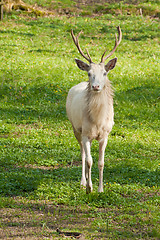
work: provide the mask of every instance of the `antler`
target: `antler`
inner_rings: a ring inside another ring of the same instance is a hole
[[[112,51],[105,57],[104,56],[107,50],[106,49],[102,56],[101,59],[101,63],[104,63],[107,58],[108,58],[113,54],[120,43],[122,38],[122,33],[120,27],[120,26],[117,27],[119,38],[117,42],[117,34],[115,34],[115,45]]]
[[[74,42],[80,54],[90,63],[92,63],[92,61],[89,53],[87,49],[86,48],[87,56],[85,55],[80,47],[79,43],[78,38],[82,32],[81,30],[78,35],[77,34],[77,38],[74,34],[72,29],[71,31],[71,34]]]

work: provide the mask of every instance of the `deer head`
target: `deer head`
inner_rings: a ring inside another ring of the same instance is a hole
[[[115,67],[117,60],[117,58],[114,58],[111,60],[106,64],[105,63],[106,59],[110,57],[113,54],[120,43],[122,38],[122,34],[121,31],[120,26],[117,27],[118,33],[118,39],[117,41],[117,36],[115,33],[115,45],[112,51],[106,56],[105,55],[107,50],[105,50],[101,58],[101,60],[99,64],[94,64],[87,49],[86,50],[87,55],[83,52],[79,44],[78,38],[81,33],[81,31],[77,36],[77,38],[74,34],[72,29],[71,32],[71,34],[74,42],[79,52],[89,63],[89,64],[86,63],[78,59],[75,59],[77,65],[81,70],[86,71],[88,72],[89,80],[91,88],[91,90],[95,91],[96,92],[100,92],[103,88],[105,84],[108,72]]]

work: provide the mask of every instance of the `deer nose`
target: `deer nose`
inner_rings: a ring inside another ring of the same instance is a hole
[[[100,90],[100,86],[98,85],[92,85],[92,89],[95,91],[99,91]]]

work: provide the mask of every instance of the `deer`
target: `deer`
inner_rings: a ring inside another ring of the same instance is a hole
[[[118,32],[118,40],[117,38],[117,34],[115,34],[115,43],[114,47],[110,53],[105,57],[107,50],[105,50],[102,56],[99,65],[93,62],[89,53],[86,48],[86,55],[81,48],[78,39],[82,31],[81,31],[76,37],[71,29],[71,34],[73,41],[79,52],[84,59],[88,61],[88,63],[83,62],[83,61],[76,58],[75,61],[79,69],[88,73],[88,81],[80,83],[74,86],[69,90],[66,102],[66,111],[69,121],[71,122],[74,134],[80,146],[81,155],[82,161],[82,169],[81,186],[86,188],[86,193],[89,193],[93,191],[91,175],[91,170],[93,162],[91,154],[91,144],[94,139],[99,142],[99,158],[98,162],[99,174],[99,183],[98,192],[103,192],[103,180],[104,158],[105,151],[107,144],[108,136],[111,131],[114,124],[113,92],[111,84],[107,76],[108,72],[114,68],[117,61],[116,57],[112,59],[105,65],[105,62],[115,51],[120,43],[122,38],[122,33],[119,25],[117,28]]]

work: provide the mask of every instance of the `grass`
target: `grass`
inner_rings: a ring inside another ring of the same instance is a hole
[[[49,0],[44,1],[40,0],[39,1],[31,0],[27,0],[29,1],[24,1],[30,4],[37,4],[42,7],[48,10],[54,11],[58,11],[58,13],[62,14],[67,13],[65,14],[72,15],[91,16],[94,14],[111,14],[120,15],[127,14],[129,15],[133,13],[139,15],[140,13],[140,8],[142,11],[143,16],[150,15],[157,17],[160,17],[159,5],[159,1],[157,0],[145,0],[141,1],[137,0],[129,1],[126,0],[122,1],[117,1],[117,0],[110,2],[112,1],[107,1],[103,0],[99,1],[98,0],[92,1],[84,1],[58,0],[51,1]],[[38,15],[41,12],[37,12]]]
[[[0,204],[1,208],[0,233],[0,238],[7,239],[11,238],[54,239],[61,239],[66,238],[56,233],[56,227],[64,231],[83,232],[85,239],[159,239],[159,163],[159,90],[158,31],[159,24],[158,19],[124,14],[116,16],[109,14],[99,16],[87,17],[62,16],[51,18],[37,18],[14,13],[5,17],[4,21],[0,23],[0,147]],[[95,62],[98,62],[106,46],[109,50],[113,47],[116,28],[120,23],[123,34],[123,40],[115,55],[119,58],[116,68],[109,74],[115,93],[114,99],[115,119],[115,125],[110,135],[105,157],[104,182],[104,194],[97,193],[98,185],[98,170],[97,166],[98,152],[98,143],[94,142],[92,148],[93,164],[92,177],[94,189],[93,193],[86,195],[85,190],[80,189],[81,164],[79,147],[75,139],[69,122],[66,116],[65,105],[67,93],[71,86],[87,79],[86,74],[78,70],[74,62],[74,58],[79,56],[70,36],[70,28],[74,29],[77,34],[82,28],[84,33],[80,37],[81,46],[88,49]]]

